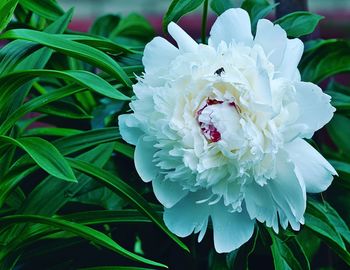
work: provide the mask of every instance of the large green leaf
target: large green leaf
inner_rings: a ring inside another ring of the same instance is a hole
[[[94,146],[105,143],[113,141],[120,138],[119,134],[118,129],[114,128],[106,128],[104,129],[95,130],[84,132],[84,133],[61,138],[53,142],[53,145],[60,150],[63,155],[68,155]],[[32,160],[29,155],[24,155],[13,165],[7,173],[2,179],[0,186],[0,206],[2,206],[5,201],[7,197],[18,185],[24,178],[32,173],[38,169],[38,168]],[[101,153],[108,153],[107,148]],[[91,159],[94,155],[91,153],[89,155]],[[97,165],[99,164],[95,159],[94,164]],[[100,152],[99,156],[104,157]]]
[[[93,116],[87,114],[83,109],[76,104],[75,103],[66,101],[59,100],[43,106],[42,106],[37,109],[37,112],[52,115],[73,119],[91,119],[92,117]]]
[[[345,187],[350,190],[350,164],[346,162],[342,161],[334,160],[329,160],[329,161],[331,164],[336,170],[339,175],[339,180],[338,178],[335,182],[335,184],[339,184]]]
[[[170,22],[177,22],[181,17],[190,12],[194,10],[202,4],[204,0],[173,0],[163,18],[163,31],[167,33],[167,27]]]
[[[288,36],[293,37],[298,37],[312,33],[314,31],[320,20],[324,18],[324,17],[310,12],[302,11],[298,11],[286,15],[281,18],[277,19],[274,23],[280,25],[286,31]]]
[[[337,146],[338,150],[343,154],[348,157],[350,157],[350,145],[348,141],[350,137],[350,119],[347,117],[336,113],[330,122],[327,126],[327,129],[329,134],[332,139],[333,143]]]
[[[0,3],[0,32],[5,28],[12,18],[13,14],[14,11],[18,3],[18,0],[2,0]]]
[[[309,199],[308,202],[308,212],[318,217],[332,225],[335,231],[340,234],[345,241],[349,244],[350,244],[350,231],[347,225],[337,212],[331,205],[326,202],[321,203],[313,199]]]
[[[59,52],[67,55],[81,60],[91,64],[118,78],[120,82],[129,87],[130,87],[132,83],[124,71],[119,64],[106,54],[97,49],[93,48],[93,47],[63,38],[58,35],[49,34],[33,30],[21,29],[14,29],[0,35],[0,39],[19,39],[26,40],[38,43],[53,49]]]
[[[51,175],[64,180],[76,182],[75,176],[72,170],[60,152],[52,144],[47,141],[40,138],[31,137],[25,138],[14,139],[10,137],[4,136],[0,136],[0,141],[2,141],[2,144],[11,144],[17,146],[21,148],[30,155],[33,160],[44,170]]]
[[[64,230],[70,232],[104,247],[109,249],[133,260],[143,263],[160,267],[166,267],[165,265],[142,257],[127,250],[122,247],[113,240],[106,235],[96,230],[86,226],[79,224],[56,218],[52,218],[36,215],[13,215],[9,216],[0,218],[0,222],[1,226],[22,223],[35,223],[44,224]]]
[[[218,15],[220,15],[225,11],[228,9],[238,7],[234,2],[233,0],[213,0],[210,2],[210,6],[213,11]]]
[[[24,6],[26,8],[43,17],[51,20],[55,20],[64,13],[63,9],[59,6],[55,0],[20,0],[20,4]]]
[[[46,136],[61,137],[74,135],[79,134],[81,134],[83,131],[75,129],[66,128],[46,127],[40,127],[38,128],[33,128],[26,131],[25,132],[23,135],[24,136]]]
[[[75,169],[83,173],[95,178],[102,184],[106,186],[115,192],[130,203],[137,209],[148,217],[184,250],[188,251],[188,248],[174,235],[169,231],[157,214],[144,198],[137,193],[134,189],[119,178],[105,170],[99,168],[91,164],[81,161],[74,159],[69,159],[70,165]]]
[[[82,268],[77,269],[79,270],[153,270],[149,268],[132,267],[124,266],[102,266],[100,267],[96,267]]]
[[[350,43],[346,41],[342,40],[332,40],[329,42],[322,42],[313,49],[303,57],[299,67],[300,67],[303,80],[318,83],[322,81],[327,78],[340,73],[350,72]]]
[[[301,270],[305,270],[310,269],[309,261],[308,260],[303,249],[295,237],[291,237],[285,241],[283,241],[272,232],[270,230],[270,234],[272,239],[272,244],[271,249],[274,261],[275,269],[282,269]]]
[[[321,218],[317,216],[319,214],[309,213],[307,212],[305,215],[305,226],[320,238],[339,256],[350,266],[350,253],[346,249],[346,247],[339,233],[335,231],[332,225],[328,221]]]

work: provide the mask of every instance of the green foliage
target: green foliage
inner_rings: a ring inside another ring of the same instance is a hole
[[[142,184],[133,167],[134,148],[121,140],[116,124],[118,115],[128,110],[127,102],[132,98],[131,86],[143,72],[141,60],[144,47],[155,35],[155,31],[145,18],[137,14],[131,14],[125,17],[113,14],[98,17],[88,33],[76,33],[67,29],[73,15],[73,9],[65,12],[56,0],[8,0],[0,2],[0,39],[9,42],[0,49],[0,269],[36,268],[36,260],[47,261],[46,269],[124,270],[147,269],[143,267],[166,267],[161,262],[171,254],[185,254],[182,269],[224,269],[260,269],[260,260],[269,261],[274,269],[313,269],[320,257],[330,258],[319,267],[341,269],[350,265],[349,197],[350,185],[350,150],[348,141],[350,136],[350,86],[337,83],[335,75],[350,72],[350,41],[336,39],[330,40],[313,40],[306,43],[302,61],[299,66],[303,80],[318,83],[326,79],[330,81],[326,89],[338,112],[326,128],[329,141],[315,139],[315,144],[336,169],[339,174],[331,188],[321,196],[309,196],[304,225],[299,233],[281,229],[278,235],[263,224],[258,224],[251,240],[230,254],[218,254],[206,248],[209,243],[203,243],[199,249],[193,240],[189,256],[187,246],[167,229],[161,218],[162,211],[146,185]],[[296,12],[274,21],[285,29],[291,38],[310,34],[323,17],[309,12]],[[202,0],[173,0],[163,20],[164,27],[209,2]],[[266,0],[244,0],[241,6],[249,13],[254,33],[258,20],[268,15],[277,6]],[[82,264],[77,265],[74,258],[53,262],[50,258],[69,253],[79,245],[85,249],[90,248],[101,257],[101,266],[89,258]],[[210,6],[218,15],[237,5],[238,1],[211,0]],[[135,243],[142,246],[143,256],[134,249]],[[203,16],[202,32],[205,33],[206,16]],[[116,258],[113,262],[106,262],[103,256]],[[153,247],[157,233],[160,247]],[[10,22],[14,14],[16,23]],[[111,252],[105,255],[104,250]]]
[[[283,29],[284,28],[287,33],[288,36],[293,37],[298,37],[303,36],[309,34],[313,32],[317,26],[320,20],[321,20],[325,17],[310,12],[302,11],[297,11],[299,12],[294,12],[286,15],[279,19],[275,21],[275,23],[281,25]]]
[[[0,3],[0,32],[5,28],[10,21],[17,4],[18,4],[18,0],[5,0]]]
[[[167,33],[167,27],[170,22],[176,22],[183,16],[199,7],[204,1],[205,0],[173,0],[170,5],[163,19],[163,31]]]

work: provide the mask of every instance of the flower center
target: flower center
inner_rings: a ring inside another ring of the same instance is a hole
[[[197,112],[196,118],[199,125],[201,129],[202,133],[208,141],[212,142],[216,142],[220,141],[222,136],[218,129],[216,125],[218,118],[220,119],[220,115],[222,107],[234,107],[238,112],[237,105],[233,102],[223,101],[215,99],[207,98],[206,102],[203,104]]]

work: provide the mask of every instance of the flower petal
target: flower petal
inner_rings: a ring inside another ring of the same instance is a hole
[[[211,215],[212,220],[213,224],[214,242],[215,250],[219,253],[230,252],[238,248],[250,239],[254,231],[254,221],[250,219],[249,215],[245,211],[232,213],[227,210],[229,209],[221,203],[217,203],[213,208]]]
[[[166,225],[170,230],[178,236],[183,237],[190,235],[194,231],[199,232],[202,237],[205,232],[208,220],[210,207],[208,204],[202,203],[196,203],[202,200],[211,194],[200,192],[195,193],[190,193],[171,208],[165,208],[163,217]]]
[[[175,23],[173,22],[171,22],[168,26],[168,31],[171,36],[175,39],[180,50],[184,52],[189,52],[194,51],[197,49],[198,45],[184,30]]]
[[[153,148],[154,142],[150,141],[145,141],[145,136],[141,136],[143,137],[140,137],[136,145],[134,157],[135,166],[138,173],[141,178],[144,182],[148,182],[152,181],[156,177],[159,170],[156,166],[156,165],[153,161],[153,157],[155,153],[156,149],[154,147]]]
[[[266,186],[261,186],[254,182],[247,186],[245,194],[245,202],[248,213],[251,219],[256,218],[258,221],[263,223],[266,222],[266,226],[272,227],[277,233],[279,229],[277,213],[277,207],[269,191]]]
[[[254,44],[260,45],[264,49],[265,53],[270,61],[270,62],[274,64],[275,68],[280,66],[282,62],[287,44],[287,40],[288,41],[286,32],[278,25],[274,25],[271,21],[264,19],[258,20],[256,36],[255,35]]]
[[[323,127],[327,123],[331,120],[336,109],[330,105],[330,96],[322,92],[321,88],[316,85],[312,83],[306,82],[299,82],[295,84],[296,92],[296,101],[299,106],[299,118],[295,124],[303,125],[304,129],[301,135],[305,138],[310,138],[313,136],[314,132]]]
[[[286,217],[294,230],[298,230],[300,226],[300,222],[303,218],[304,213],[306,208],[306,194],[305,187],[303,182],[299,180],[294,171],[294,164],[290,161],[288,156],[286,152],[281,151],[276,158],[277,166],[277,173],[276,178],[269,180],[267,186],[270,192],[273,199],[277,205]]]
[[[189,191],[188,190],[184,190],[182,186],[179,183],[168,180],[165,180],[164,177],[160,176],[155,178],[152,182],[153,190],[155,195],[159,201],[164,207],[169,208],[173,207],[174,205],[187,195]]]
[[[306,191],[312,193],[317,193],[325,191],[330,185],[333,179],[333,175],[337,175],[335,170],[328,161],[324,158],[309,144],[305,141],[299,138],[286,145],[285,149],[294,163],[297,169],[301,175],[305,183]]]
[[[166,68],[170,65],[169,64],[179,53],[178,49],[166,40],[160,37],[155,37],[152,41],[147,44],[145,48],[144,53],[142,60],[146,73],[153,73],[161,69]]]
[[[229,44],[234,41],[237,43],[243,43],[248,46],[252,44],[253,38],[251,31],[251,26],[250,19],[248,14],[245,10],[241,9],[229,9],[221,14],[217,19],[213,25],[210,32],[209,45],[216,48],[223,41]]]
[[[133,114],[123,114],[118,117],[118,124],[120,133],[123,139],[128,143],[134,145],[136,145],[138,140],[143,134],[142,130],[139,129],[139,124],[137,120],[134,116]]]
[[[298,65],[302,56],[304,50],[304,46],[303,42],[299,39],[288,39],[287,41],[287,45],[285,49],[284,56],[281,65],[277,68],[276,73],[277,77],[284,77],[282,78],[293,80],[300,81],[300,77],[299,72],[297,68]]]

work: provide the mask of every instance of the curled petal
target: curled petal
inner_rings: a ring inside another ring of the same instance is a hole
[[[180,50],[184,52],[189,52],[194,51],[197,49],[198,45],[184,30],[175,23],[173,22],[171,22],[168,26],[168,31],[171,36],[175,39]]]
[[[152,41],[147,44],[145,48],[144,53],[142,60],[146,73],[153,73],[163,68],[167,68],[169,64],[179,53],[178,49],[166,40],[160,37],[155,37]]]
[[[333,175],[337,175],[335,170],[328,161],[324,158],[310,145],[305,141],[299,138],[289,143],[285,148],[296,167],[296,168],[301,175],[305,184],[307,192],[313,193],[317,193],[325,191],[331,184],[333,179]]]
[[[143,134],[143,133],[139,128],[139,123],[137,119],[135,118],[133,114],[123,114],[125,115],[120,115],[118,118],[118,124],[120,133],[123,139],[130,144],[135,145],[136,145],[138,140]]]
[[[219,16],[212,27],[210,32],[209,45],[215,47],[216,47],[223,41],[229,44],[233,42],[242,43],[249,46],[253,42],[253,37],[251,31],[251,26],[250,19],[248,14],[245,10],[241,9],[229,9]]]

